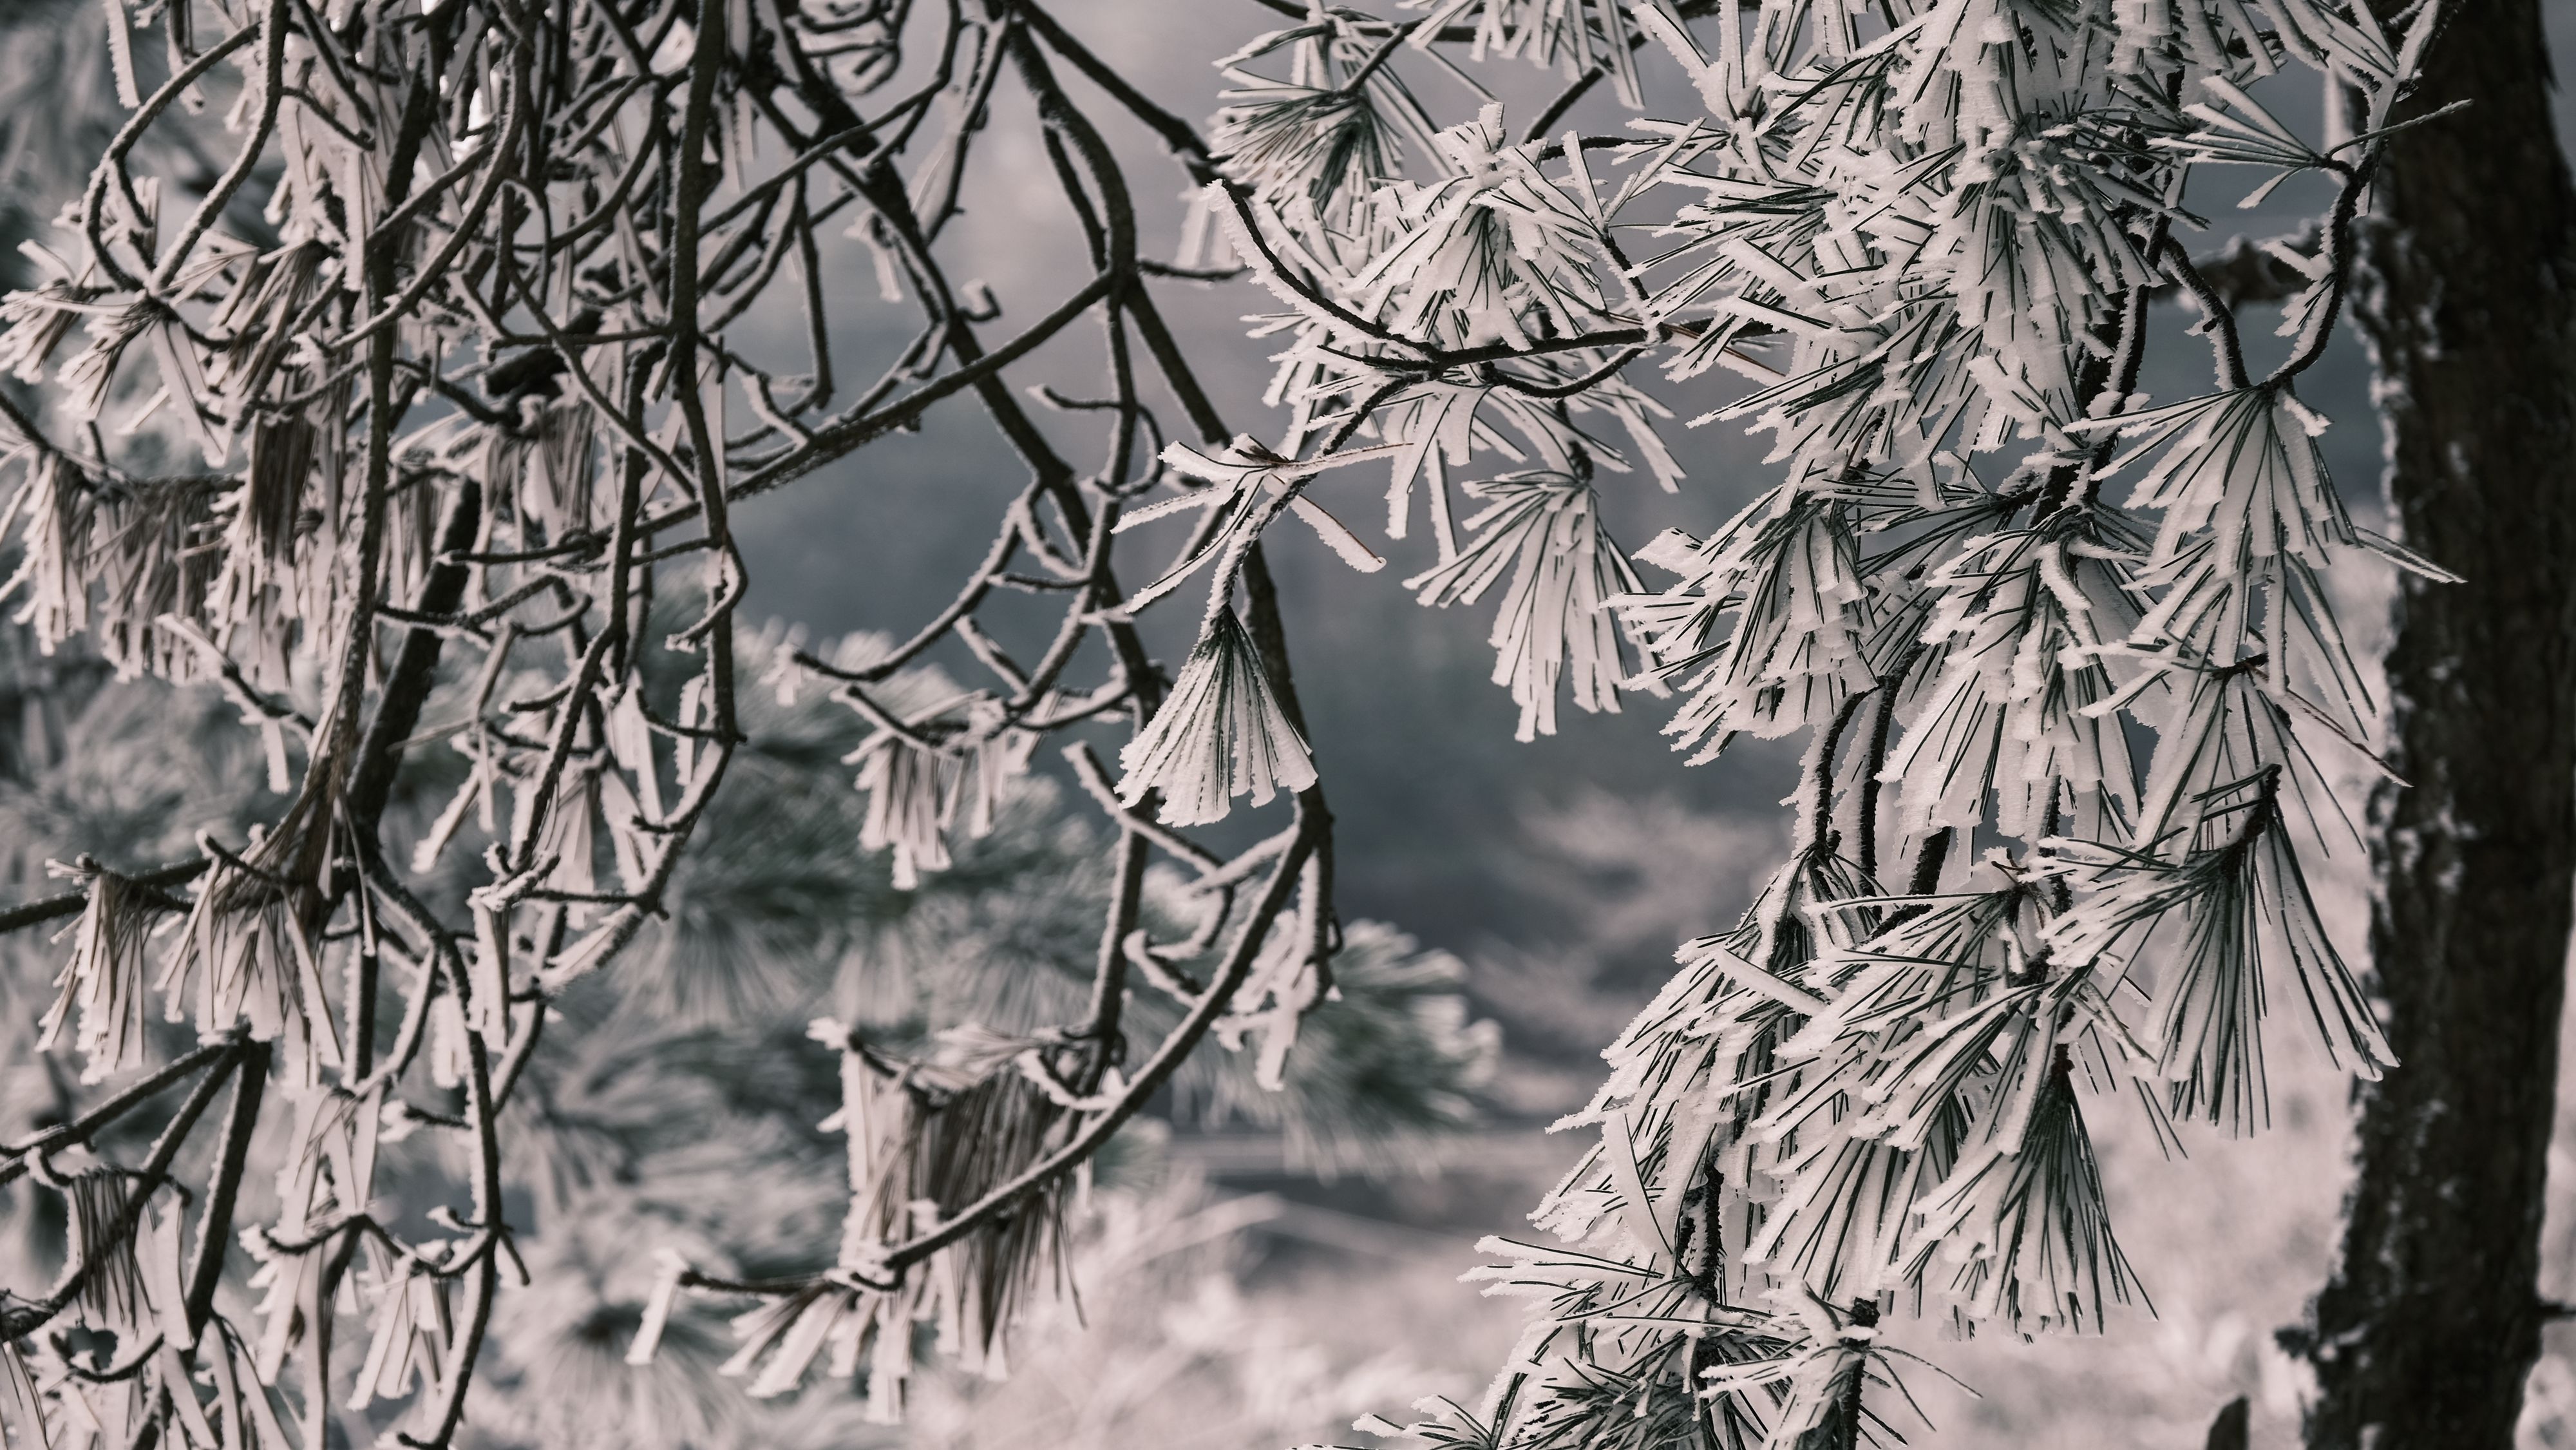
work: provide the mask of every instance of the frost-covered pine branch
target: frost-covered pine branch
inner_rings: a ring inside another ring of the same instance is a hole
[[[2394,1067],[2369,1001],[2318,918],[2309,864],[2348,825],[2318,755],[2364,760],[2376,713],[2334,614],[2333,572],[2380,563],[2440,571],[2349,518],[2315,442],[2328,422],[2299,397],[2351,285],[2352,228],[2441,5],[2417,6],[2392,33],[2369,6],[2328,0],[2092,5],[2040,0],[1539,6],[1462,3],[1325,10],[1242,48],[1205,210],[1279,306],[1257,329],[1280,345],[1271,393],[1303,496],[1333,508],[1342,457],[1393,449],[1389,537],[1428,515],[1438,559],[1411,582],[1427,604],[1473,603],[1514,572],[1492,635],[1528,731],[1549,728],[1561,684],[1583,708],[1616,708],[1619,681],[1679,696],[1667,734],[1699,764],[1742,737],[1809,736],[1794,850],[1738,929],[1684,945],[1680,971],[1609,1052],[1611,1078],[1570,1125],[1600,1141],[1534,1215],[1555,1243],[1490,1242],[1492,1289],[1535,1300],[1528,1336],[1481,1407],[1431,1405],[1409,1432],[1431,1445],[1855,1445],[1899,1408],[1878,1326],[1903,1312],[2012,1333],[2094,1329],[2145,1289],[2117,1242],[2086,1122],[2129,1098],[2148,1118],[2263,1127],[2263,1041],[2289,1016],[2355,1074]],[[1771,487],[1705,539],[1674,529],[1635,554],[1661,586],[1570,587],[1629,577],[1620,546],[1595,527],[1559,527],[1621,472],[1676,484],[1657,395],[1768,439]],[[2282,312],[2287,357],[2261,372],[2223,297],[2192,262],[2190,184],[2250,186],[2250,205],[2295,176],[2322,176],[2333,199],[2307,238],[2274,247],[2300,288]],[[2177,401],[2139,391],[2156,296],[2197,305],[2214,384]],[[1420,129],[1495,67],[1536,61],[1564,87],[1534,121],[1470,98],[1422,145]],[[2311,142],[2276,113],[2291,71],[2326,89],[2334,133]],[[1632,116],[1606,133],[1565,122],[1602,79]],[[1633,54],[1651,45],[1689,88],[1650,95]],[[1452,489],[1487,505],[1462,530]]]

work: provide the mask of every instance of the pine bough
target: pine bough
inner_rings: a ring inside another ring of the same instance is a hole
[[[2305,863],[2350,826],[2312,748],[2365,760],[2373,707],[2334,616],[2330,572],[2371,556],[2438,577],[2439,569],[2353,522],[2328,477],[2298,384],[2323,353],[2350,283],[2353,228],[2441,6],[2423,2],[2385,29],[2370,6],[2320,0],[1613,0],[1547,5],[1461,0],[1375,16],[1319,6],[1233,55],[1204,213],[1273,295],[1282,446],[1170,461],[1238,491],[1304,498],[1343,460],[1389,458],[1388,535],[1427,515],[1438,562],[1408,582],[1431,605],[1498,599],[1495,676],[1522,706],[1522,735],[1552,729],[1556,698],[1611,711],[1625,688],[1678,698],[1666,735],[1697,764],[1741,739],[1808,735],[1795,848],[1737,929],[1683,945],[1678,972],[1607,1053],[1612,1074],[1573,1126],[1599,1141],[1533,1216],[1554,1242],[1489,1239],[1480,1280],[1535,1304],[1527,1334],[1484,1402],[1361,1427],[1446,1447],[1844,1447],[1889,1433],[1896,1359],[1880,1326],[1901,1311],[2014,1334],[2091,1330],[2143,1292],[2114,1235],[2086,1119],[2118,1091],[2168,1136],[2176,1119],[2248,1134],[2266,1125],[2263,1026],[2284,1001],[2346,1070],[2371,1077],[2394,1065],[2370,1004],[2320,922]],[[1677,483],[1656,397],[1690,397],[1769,440],[1776,485],[1704,538],[1668,531],[1636,552],[1650,589],[1599,525],[1595,491],[1614,473]],[[2281,362],[2258,374],[2226,304],[2192,263],[2185,189],[2252,175],[2251,206],[2293,177],[2321,177],[2332,203],[2308,239],[2273,248],[2305,286],[2283,309]],[[2177,403],[2140,392],[2157,293],[2193,299],[2215,380]],[[1563,76],[1556,102],[1518,127],[1478,79],[1517,59]],[[1638,117],[1606,135],[1559,123],[1602,82]],[[2274,109],[2322,82],[2328,133],[2311,143]],[[1647,77],[1677,70],[1692,92],[1650,101]],[[1438,127],[1430,95],[1459,98],[1467,118]]]

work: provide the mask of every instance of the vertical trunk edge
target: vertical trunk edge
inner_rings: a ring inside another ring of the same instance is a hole
[[[2430,56],[2416,111],[2470,97],[2466,113],[2419,128],[2396,142],[2363,243],[2356,315],[2377,364],[2393,521],[2409,545],[2466,577],[2466,584],[2401,583],[2389,666],[2393,766],[2412,788],[2381,791],[2372,803],[2376,883],[2370,949],[2400,1067],[2358,1090],[2357,1168],[2338,1265],[2304,1328],[2283,1336],[2315,1366],[2319,1393],[2305,1426],[2310,1450],[2507,1450],[2540,1337],[2536,1281],[2576,852],[2576,284],[2576,194],[2554,133],[2539,0],[2453,0],[2459,9]]]

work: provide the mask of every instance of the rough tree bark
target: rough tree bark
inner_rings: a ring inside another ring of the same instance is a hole
[[[2394,704],[2393,766],[2412,786],[2378,796],[2371,950],[2401,1068],[2359,1092],[2358,1164],[2338,1270],[2316,1302],[2307,1347],[2321,1390],[2306,1425],[2311,1450],[2500,1450],[2509,1446],[2543,1321],[2535,1287],[2576,853],[2576,253],[2576,192],[2555,137],[2539,0],[2458,0],[2412,110],[2472,99],[2470,111],[2417,129],[2394,144],[2362,250],[2357,321],[2374,351],[2390,448],[2389,495],[2406,543],[2466,577],[2464,584],[2403,583],[2387,677]]]

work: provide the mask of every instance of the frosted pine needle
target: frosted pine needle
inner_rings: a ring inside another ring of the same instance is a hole
[[[822,1126],[848,1134],[851,1196],[838,1269],[818,1282],[755,1307],[734,1321],[740,1346],[722,1373],[750,1377],[749,1394],[763,1398],[794,1390],[828,1348],[828,1372],[844,1379],[867,1363],[869,1416],[888,1423],[899,1416],[913,1361],[912,1325],[935,1324],[941,1351],[969,1371],[999,1376],[1006,1367],[1005,1336],[1024,1298],[1045,1273],[1063,1274],[1065,1189],[1062,1179],[1037,1190],[1017,1209],[890,1279],[882,1254],[1008,1181],[1056,1145],[1067,1111],[1016,1065],[1033,1044],[968,1028],[949,1033],[929,1059],[897,1067],[857,1042],[840,1022],[817,1021],[811,1035],[843,1047],[844,1106]]]
[[[1622,665],[1617,629],[1605,606],[1639,591],[1641,584],[1598,519],[1598,501],[1589,485],[1561,474],[1513,475],[1468,487],[1487,506],[1465,522],[1475,537],[1450,560],[1405,582],[1426,606],[1477,602],[1496,584],[1508,578],[1489,639],[1497,654],[1492,681],[1509,689],[1520,710],[1517,739],[1556,733],[1556,705],[1561,686],[1570,686],[1574,703],[1588,712],[1617,712]]]
[[[79,918],[53,941],[73,940],[72,951],[57,979],[58,996],[39,1024],[38,1048],[52,1050],[77,1009],[78,1023],[73,1042],[86,1058],[82,1080],[94,1082],[140,1065],[145,1047],[146,952],[152,924],[170,908],[157,892],[139,887],[84,855],[69,866],[48,862],[49,875],[85,881],[89,898]]]
[[[132,1202],[120,1171],[100,1166],[61,1179],[68,1220],[67,1270],[84,1270],[76,1300],[85,1323],[94,1328],[130,1332],[145,1324],[151,1312],[137,1246],[139,1218],[127,1218],[142,1207]]]
[[[1122,749],[1120,797],[1130,807],[1141,804],[1150,791],[1162,794],[1161,821],[1174,827],[1212,823],[1229,814],[1232,797],[1249,795],[1255,806],[1267,804],[1278,792],[1303,790],[1317,779],[1305,742],[1276,697],[1251,640],[1231,607],[1221,607],[1211,616],[1166,699],[1146,727]]]
[[[437,1262],[406,1257],[373,1284],[374,1312],[368,1348],[349,1402],[352,1409],[363,1409],[376,1400],[400,1399],[418,1388],[427,1392],[437,1385],[453,1326],[448,1280],[436,1274]]]
[[[1032,732],[1006,726],[999,702],[980,695],[962,703],[951,700],[897,728],[885,724],[844,761],[860,765],[855,785],[869,797],[859,841],[865,850],[892,849],[893,882],[901,891],[918,887],[922,873],[949,869],[954,837],[979,838],[991,833],[1003,794],[1025,771],[1037,738]]]
[[[281,1042],[291,1077],[309,1084],[318,1081],[321,1068],[341,1064],[338,1028],[325,987],[313,914],[321,899],[322,874],[329,861],[327,804],[322,804],[310,780],[327,772],[327,765],[316,765],[307,785],[276,828],[259,837],[243,857],[219,852],[184,920],[176,930],[155,989],[168,993],[170,1020],[182,1020],[182,996],[195,985],[194,1024],[202,1038],[243,1025],[254,1040]]]
[[[2052,1329],[2101,1330],[2107,1309],[2142,1297],[2142,1290],[2112,1234],[2101,1176],[2063,1047],[2037,1052],[2038,1094],[2018,1140],[1997,1136],[1964,1156],[1957,1170],[1924,1201],[1922,1230],[1914,1254],[1920,1272],[1940,1272],[1971,1315],[2028,1333]]]

